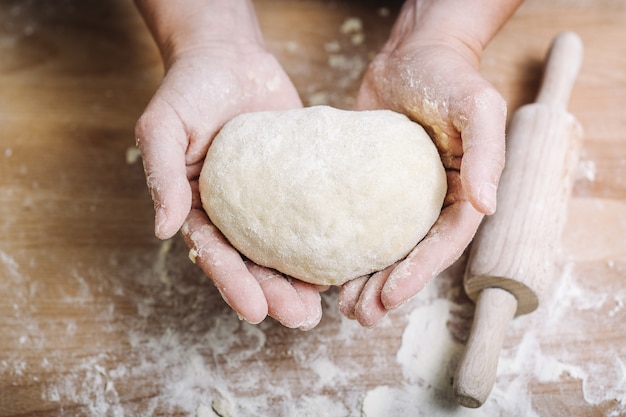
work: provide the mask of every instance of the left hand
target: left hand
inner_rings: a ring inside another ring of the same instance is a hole
[[[458,259],[472,239],[484,215],[494,213],[496,204],[496,189],[504,163],[506,103],[493,86],[479,74],[479,53],[455,36],[434,38],[431,33],[426,35],[415,29],[413,3],[404,7],[386,46],[369,67],[358,95],[356,109],[390,109],[406,115],[426,128],[438,149],[447,172],[448,188],[441,215],[426,236],[405,259],[370,277],[363,277],[344,284],[339,297],[339,305],[342,313],[368,327],[374,326],[389,310],[397,307],[415,295],[434,277]]]

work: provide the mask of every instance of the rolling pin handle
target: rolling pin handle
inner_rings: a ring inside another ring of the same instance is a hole
[[[463,406],[470,408],[478,408],[486,401],[494,385],[497,373],[498,359],[507,329],[514,316],[517,309],[517,298],[507,290],[493,287],[482,290],[477,299],[474,320],[465,351],[458,366],[454,380],[454,394],[458,403]]]
[[[575,32],[566,31],[558,34],[555,38],[550,48],[536,102],[548,105],[548,106],[561,109],[566,110],[574,84],[582,63],[583,51],[583,43],[579,36]]]

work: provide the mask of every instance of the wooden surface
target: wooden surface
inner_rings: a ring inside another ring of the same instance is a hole
[[[179,237],[161,243],[152,236],[152,205],[145,187],[140,161],[132,159],[134,123],[157,86],[162,73],[159,57],[145,27],[129,1],[15,1],[0,2],[0,416],[134,416],[138,415],[245,416],[274,415],[303,416],[487,415],[518,416],[618,416],[626,413],[626,134],[626,4],[619,0],[527,1],[491,44],[484,56],[482,69],[514,109],[534,99],[540,75],[540,62],[553,36],[564,28],[577,31],[585,44],[585,60],[569,106],[584,128],[584,143],[558,260],[560,272],[549,286],[545,302],[535,313],[515,319],[505,340],[495,390],[483,408],[472,411],[455,407],[451,379],[470,327],[474,307],[462,291],[463,258],[412,301],[390,315],[380,326],[368,330],[339,317],[335,290],[324,295],[324,317],[319,327],[308,333],[284,329],[270,319],[255,327],[239,321],[210,283],[187,258],[187,251]],[[375,2],[260,0],[256,2],[268,45],[284,64],[307,104],[325,103],[350,108],[363,68],[386,38],[396,6],[383,9]],[[342,24],[352,16],[362,21],[363,31],[342,30]]]

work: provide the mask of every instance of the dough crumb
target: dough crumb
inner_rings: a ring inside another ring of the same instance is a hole
[[[188,254],[188,258],[192,261],[191,262],[195,264],[197,259],[198,253],[195,249],[190,249]]]
[[[342,24],[340,29],[341,33],[346,34],[350,34],[355,32],[359,32],[363,30],[363,25],[361,20],[357,17],[348,17]]]
[[[576,168],[576,172],[575,175],[576,179],[583,180],[590,182],[594,182],[596,178],[596,166],[594,161],[590,160],[580,160]]]
[[[126,164],[131,165],[135,163],[141,158],[141,154],[139,149],[135,146],[131,146],[126,149],[125,159],[126,159]]]
[[[308,105],[310,106],[325,105],[329,104],[329,93],[324,91],[320,91],[312,94],[307,97]]]
[[[359,45],[363,43],[365,38],[365,34],[361,32],[357,33],[356,33],[351,36],[351,41],[353,45]]]
[[[203,404],[201,404],[197,407],[196,412],[196,417],[217,417],[217,414],[209,407]]]
[[[234,417],[236,416],[231,402],[223,398],[219,398],[214,400],[213,399],[211,406],[216,415],[220,417]]]

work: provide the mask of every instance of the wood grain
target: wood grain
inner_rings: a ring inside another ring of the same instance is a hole
[[[126,163],[126,151],[134,145],[133,125],[159,83],[163,71],[158,53],[131,1],[64,0],[55,2],[14,0],[0,2],[0,338],[0,416],[199,415],[232,406],[238,415],[296,415],[331,409],[334,416],[375,416],[373,403],[391,399],[424,415],[446,415],[454,405],[450,376],[469,331],[473,306],[462,290],[463,259],[407,305],[389,315],[383,325],[367,330],[339,317],[334,291],[324,295],[324,321],[310,333],[286,330],[269,319],[257,327],[240,322],[207,279],[187,258],[187,250],[179,237],[163,244],[152,236],[153,213],[140,162]],[[567,28],[580,33],[586,48],[585,60],[569,108],[585,128],[585,140],[560,255],[566,273],[548,285],[546,302],[535,313],[515,321],[503,346],[503,363],[510,372],[496,380],[497,403],[485,405],[492,415],[543,415],[558,416],[619,415],[625,393],[619,372],[626,357],[623,277],[626,272],[625,224],[626,109],[626,6],[620,1],[527,1],[484,52],[481,70],[508,101],[510,111],[533,100],[540,78],[540,63],[554,34]],[[257,9],[268,46],[284,65],[307,105],[322,101],[340,107],[350,107],[367,64],[386,39],[399,2],[257,0]],[[364,42],[356,42],[340,28],[348,17],[358,17],[363,24]],[[438,349],[437,341],[446,342],[451,349]],[[425,378],[427,368],[437,372],[432,379]],[[548,375],[538,372],[542,367],[554,371]]]

